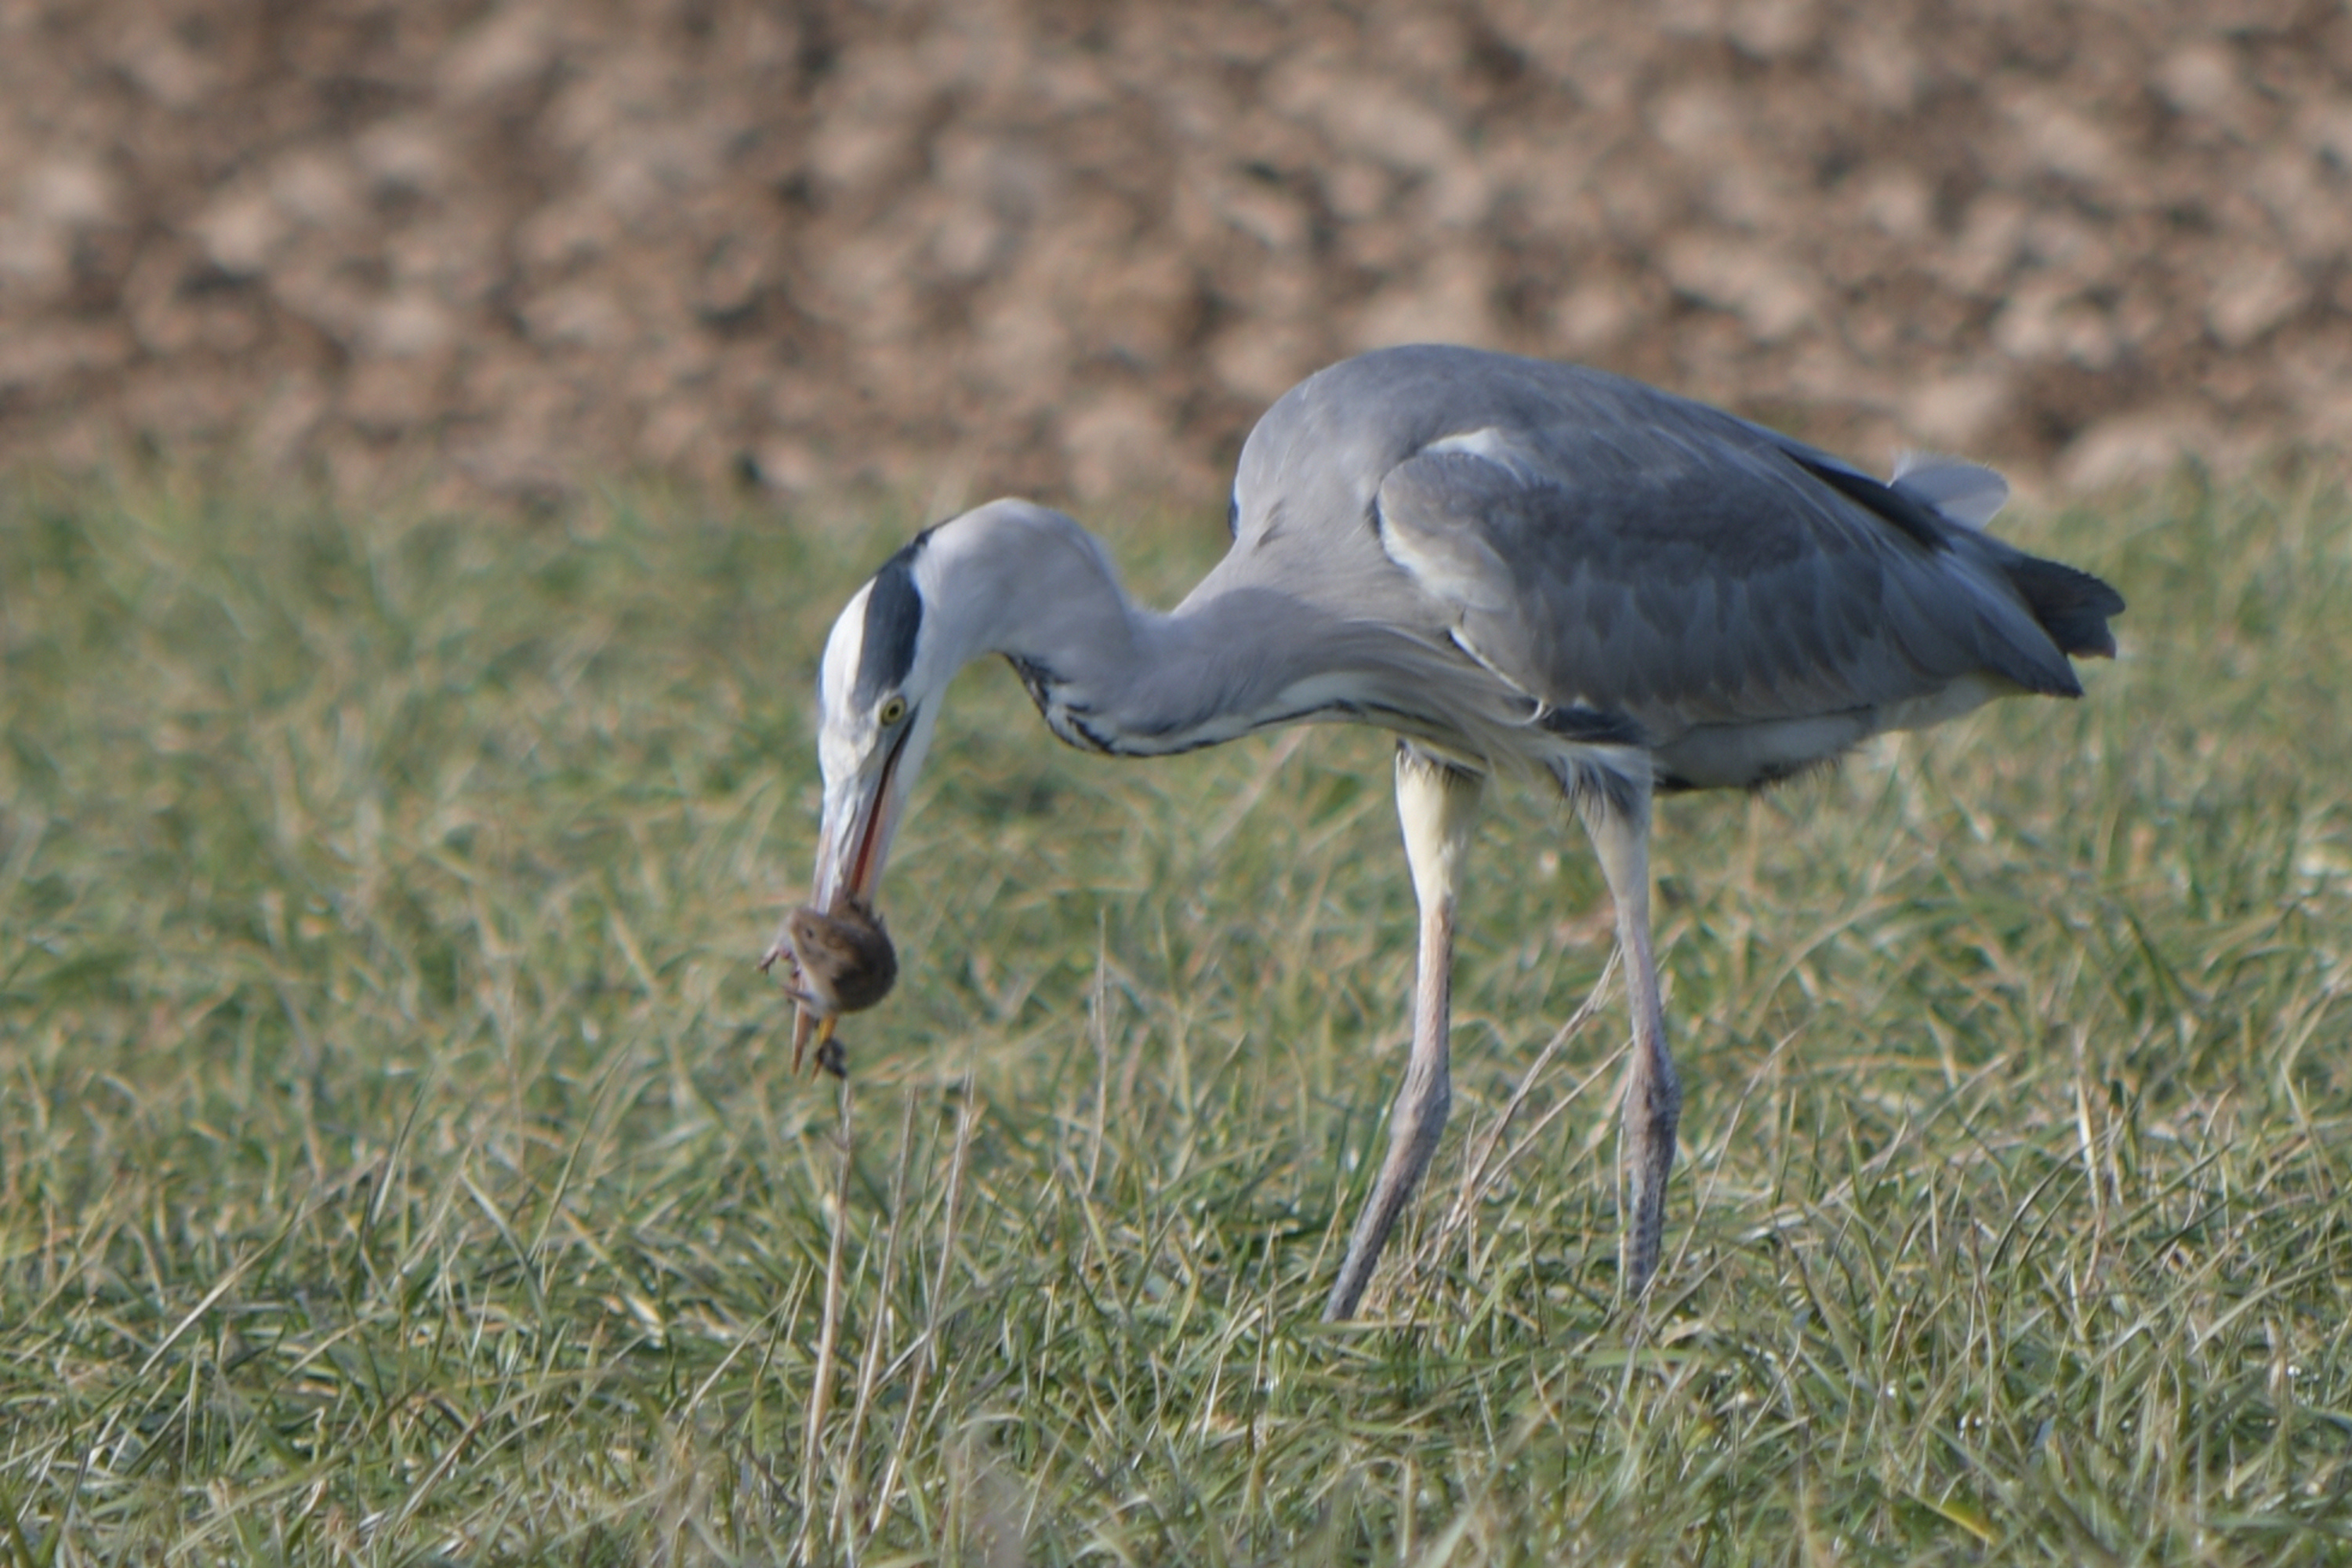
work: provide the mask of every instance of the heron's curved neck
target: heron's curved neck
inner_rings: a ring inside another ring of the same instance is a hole
[[[941,619],[940,650],[957,664],[993,652],[1011,660],[1056,736],[1084,749],[1123,754],[1160,754],[1213,744],[1343,701],[1348,638],[1314,635],[1315,611],[1288,596],[1260,589],[1225,594],[1168,614],[1138,606],[1128,597],[1101,543],[1066,517],[1040,508],[1006,506],[968,514],[935,535],[921,564],[925,601]]]
[[[1322,689],[1339,675],[1311,644],[1278,635],[1307,616],[1305,606],[1265,594],[1255,615],[1244,603],[1221,599],[1165,614],[1135,605],[1119,595],[1127,620],[1113,654],[1100,641],[1036,656],[1007,651],[1047,723],[1060,738],[1082,748],[1125,755],[1162,755],[1231,741],[1258,729],[1307,718],[1329,704],[1334,695]]]

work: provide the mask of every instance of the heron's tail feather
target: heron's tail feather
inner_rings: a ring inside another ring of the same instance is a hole
[[[2026,602],[2032,615],[2062,651],[2069,656],[2114,658],[2117,647],[2106,621],[2125,610],[2125,600],[2108,584],[2092,574],[2059,563],[2021,554],[2005,564],[2010,580]]]

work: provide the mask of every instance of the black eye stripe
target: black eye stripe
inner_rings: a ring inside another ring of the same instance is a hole
[[[855,697],[860,706],[869,705],[904,682],[911,669],[922,616],[921,597],[914,581],[912,563],[926,541],[919,537],[892,556],[875,575],[868,593]]]

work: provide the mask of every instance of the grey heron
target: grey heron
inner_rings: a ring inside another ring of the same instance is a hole
[[[1055,736],[1084,751],[1123,756],[1165,755],[1306,721],[1376,724],[1399,735],[1394,783],[1420,922],[1410,1054],[1391,1113],[1386,1153],[1327,1301],[1327,1319],[1352,1316],[1391,1227],[1427,1167],[1449,1110],[1449,990],[1456,904],[1484,780],[1504,770],[1549,780],[1582,818],[1613,901],[1633,1039],[1622,1104],[1621,1283],[1636,1297],[1656,1271],[1682,1094],[1665,1037],[1651,931],[1650,821],[1657,793],[1759,786],[1811,767],[1877,732],[1933,725],[2003,694],[2080,695],[2070,656],[2112,656],[2120,596],[2094,575],[2020,552],[1984,531],[2008,488],[1990,469],[1939,459],[1907,461],[1890,481],[1728,413],[1589,369],[1454,346],[1374,351],[1321,371],[1280,397],[1246,438],[1231,497],[1229,553],[1171,613],[1133,605],[1102,544],[1059,510],[999,500],[930,528],[893,555],[844,608],[824,649],[820,680],[823,805],[814,900],[819,910],[870,902],[951,677],[989,653],[1009,659]],[[827,1005],[803,993],[794,1045],[833,1027]]]

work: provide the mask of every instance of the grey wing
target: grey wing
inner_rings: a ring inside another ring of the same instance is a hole
[[[1936,510],[1934,493],[1892,486],[1759,427],[1680,404],[1692,416],[1638,432],[1577,429],[1484,430],[1435,442],[1391,469],[1379,488],[1375,518],[1385,551],[1422,588],[1451,606],[1454,637],[1480,662],[1549,707],[1630,717],[1654,743],[1693,728],[1850,714],[1932,697],[1962,678],[1988,675],[2026,690],[2071,695],[2080,690],[2068,661],[2009,580],[2002,564],[2018,552]]]

